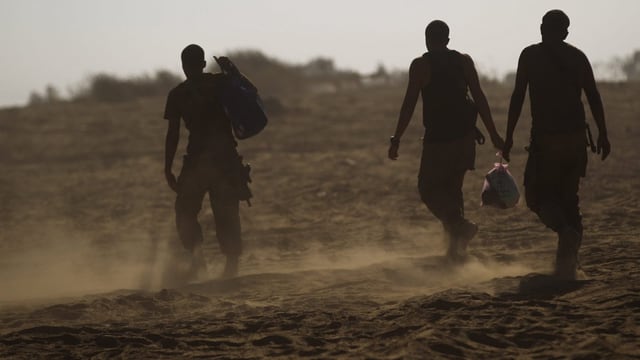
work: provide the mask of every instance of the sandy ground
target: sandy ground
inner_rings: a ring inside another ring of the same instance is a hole
[[[558,283],[536,275],[550,272],[557,239],[522,205],[506,211],[479,206],[483,176],[496,158],[488,145],[478,148],[477,171],[468,173],[464,189],[467,216],[481,226],[470,248],[470,260],[462,266],[445,261],[441,227],[418,200],[416,178],[420,149],[421,125],[417,115],[401,145],[399,161],[386,160],[388,136],[392,133],[403,92],[401,86],[313,95],[297,95],[281,100],[286,110],[271,115],[271,123],[261,136],[241,142],[240,149],[253,168],[253,207],[241,206],[245,247],[239,278],[219,279],[223,264],[215,238],[210,209],[200,214],[207,237],[205,248],[210,273],[196,282],[181,281],[178,271],[182,254],[173,228],[172,195],[161,176],[165,123],[161,118],[163,99],[150,99],[121,104],[65,104],[0,111],[0,358],[301,358],[541,358],[615,359],[640,358],[640,164],[637,144],[640,89],[636,85],[601,85],[614,152],[605,163],[591,155],[587,178],[582,181],[581,198],[586,230],[580,257],[589,281]],[[529,117],[524,115],[519,126],[510,168],[520,184],[524,166]],[[509,89],[494,86],[486,89],[499,129],[504,130]]]

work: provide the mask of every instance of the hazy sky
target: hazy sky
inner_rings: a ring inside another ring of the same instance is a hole
[[[253,48],[285,61],[301,63],[319,55],[333,58],[338,67],[369,73],[382,63],[388,68],[406,68],[412,59],[425,51],[423,30],[429,21],[441,18],[451,27],[451,47],[470,54],[482,71],[500,76],[515,68],[521,48],[539,41],[539,26],[543,13],[552,8],[562,8],[571,18],[569,42],[582,49],[594,63],[603,63],[616,56],[625,56],[640,48],[640,0],[487,0],[481,1],[379,0],[208,0],[171,1],[167,0],[0,0],[0,43],[3,49],[0,58],[0,106],[24,103],[32,90],[42,91],[46,84],[54,84],[65,96],[68,88],[78,85],[91,74],[103,72],[126,76],[152,72],[160,68],[181,72],[178,53],[189,43],[201,44],[209,57],[231,50]]]

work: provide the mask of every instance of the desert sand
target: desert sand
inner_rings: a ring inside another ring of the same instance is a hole
[[[492,168],[496,153],[488,144],[477,148],[476,171],[467,174],[464,190],[467,217],[479,224],[481,230],[469,247],[469,260],[460,266],[445,261],[441,227],[419,200],[416,183],[422,131],[419,105],[401,145],[398,162],[386,159],[388,140],[393,131],[404,89],[401,84],[320,93],[296,94],[279,100],[283,107],[271,113],[269,126],[260,136],[240,142],[239,149],[253,169],[253,207],[241,206],[245,249],[238,278],[220,279],[223,262],[214,234],[211,212],[205,205],[200,216],[206,236],[207,276],[190,282],[180,278],[181,252],[173,224],[173,195],[166,185],[162,174],[165,121],[161,119],[165,100],[152,98],[121,103],[66,103],[0,110],[0,358],[170,358],[453,358],[466,359],[529,358],[623,359],[640,357],[640,153],[638,149],[640,102],[640,86],[627,84],[601,84],[613,152],[604,163],[592,155],[580,192],[585,226],[581,263],[590,280],[575,282],[548,282],[534,275],[550,273],[557,239],[522,203],[509,211],[479,206],[484,173]],[[525,107],[518,129],[509,169],[521,185],[530,118]],[[510,88],[494,84],[485,87],[499,130],[504,133]]]

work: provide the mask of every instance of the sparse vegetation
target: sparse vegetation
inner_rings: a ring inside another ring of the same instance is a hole
[[[332,92],[357,89],[361,87],[383,86],[403,84],[407,77],[406,71],[390,71],[381,63],[372,74],[362,74],[355,71],[338,69],[332,59],[325,57],[317,57],[304,64],[291,64],[269,56],[257,50],[238,50],[226,54],[238,67],[260,90],[264,97],[274,99],[285,98],[293,94]],[[151,75],[144,75],[128,78],[122,78],[111,74],[101,73],[92,76],[67,98],[71,101],[91,101],[112,103],[147,97],[164,97],[170,89],[182,81],[183,76],[166,70],[160,70]],[[640,81],[640,49],[624,59],[616,58],[608,66],[609,70],[628,81]],[[30,94],[29,105],[39,105],[58,102],[65,99],[53,85],[47,85],[43,93],[35,91]],[[512,87],[516,73],[510,72],[502,79],[496,79],[480,73],[480,79],[484,87]],[[206,71],[219,72],[217,64],[211,60]]]
[[[633,54],[628,57],[621,62],[621,69],[627,80],[628,81],[633,81],[635,82],[640,81],[640,50],[636,50]]]
[[[357,87],[362,84],[362,76],[355,71],[341,70],[336,68],[332,59],[321,57],[317,57],[302,65],[296,65],[284,62],[267,56],[257,50],[241,50],[226,54],[248,78],[259,88],[261,93],[279,97],[302,92],[315,92],[334,91]],[[209,71],[218,71],[218,66],[214,64],[209,67]]]
[[[50,103],[54,103],[60,101],[61,97],[58,91],[54,86],[49,84],[45,88],[44,94],[41,94],[35,91],[30,94],[29,101],[29,105],[40,105]]]
[[[302,65],[290,64],[268,56],[259,51],[253,50],[241,50],[227,54],[243,73],[249,77],[264,95],[279,97],[285,95],[311,91],[316,92],[334,91],[358,87],[362,85],[363,76],[354,71],[340,70],[336,68],[332,59],[321,57],[317,57]],[[166,96],[167,92],[183,80],[183,76],[166,70],[159,70],[153,75],[144,75],[128,78],[123,78],[112,74],[100,73],[90,76],[88,80],[77,89],[71,92],[68,100],[73,101],[119,102],[145,97]],[[29,105],[37,105],[65,100],[54,86],[48,84],[43,94],[35,91],[30,94]],[[208,71],[215,72],[220,71],[214,61],[209,61]]]
[[[123,79],[112,75],[104,74],[98,74],[91,77],[86,86],[80,89],[77,93],[72,95],[72,100],[90,100],[106,102],[115,102],[144,97],[165,95],[174,86],[181,81],[180,77],[166,70],[161,70],[156,72],[154,76],[145,75],[127,79]]]

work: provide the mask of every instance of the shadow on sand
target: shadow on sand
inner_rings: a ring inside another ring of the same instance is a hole
[[[570,280],[559,278],[553,275],[536,273],[532,273],[521,277],[518,288],[518,294],[530,298],[550,298],[563,295],[580,289],[594,280]]]

